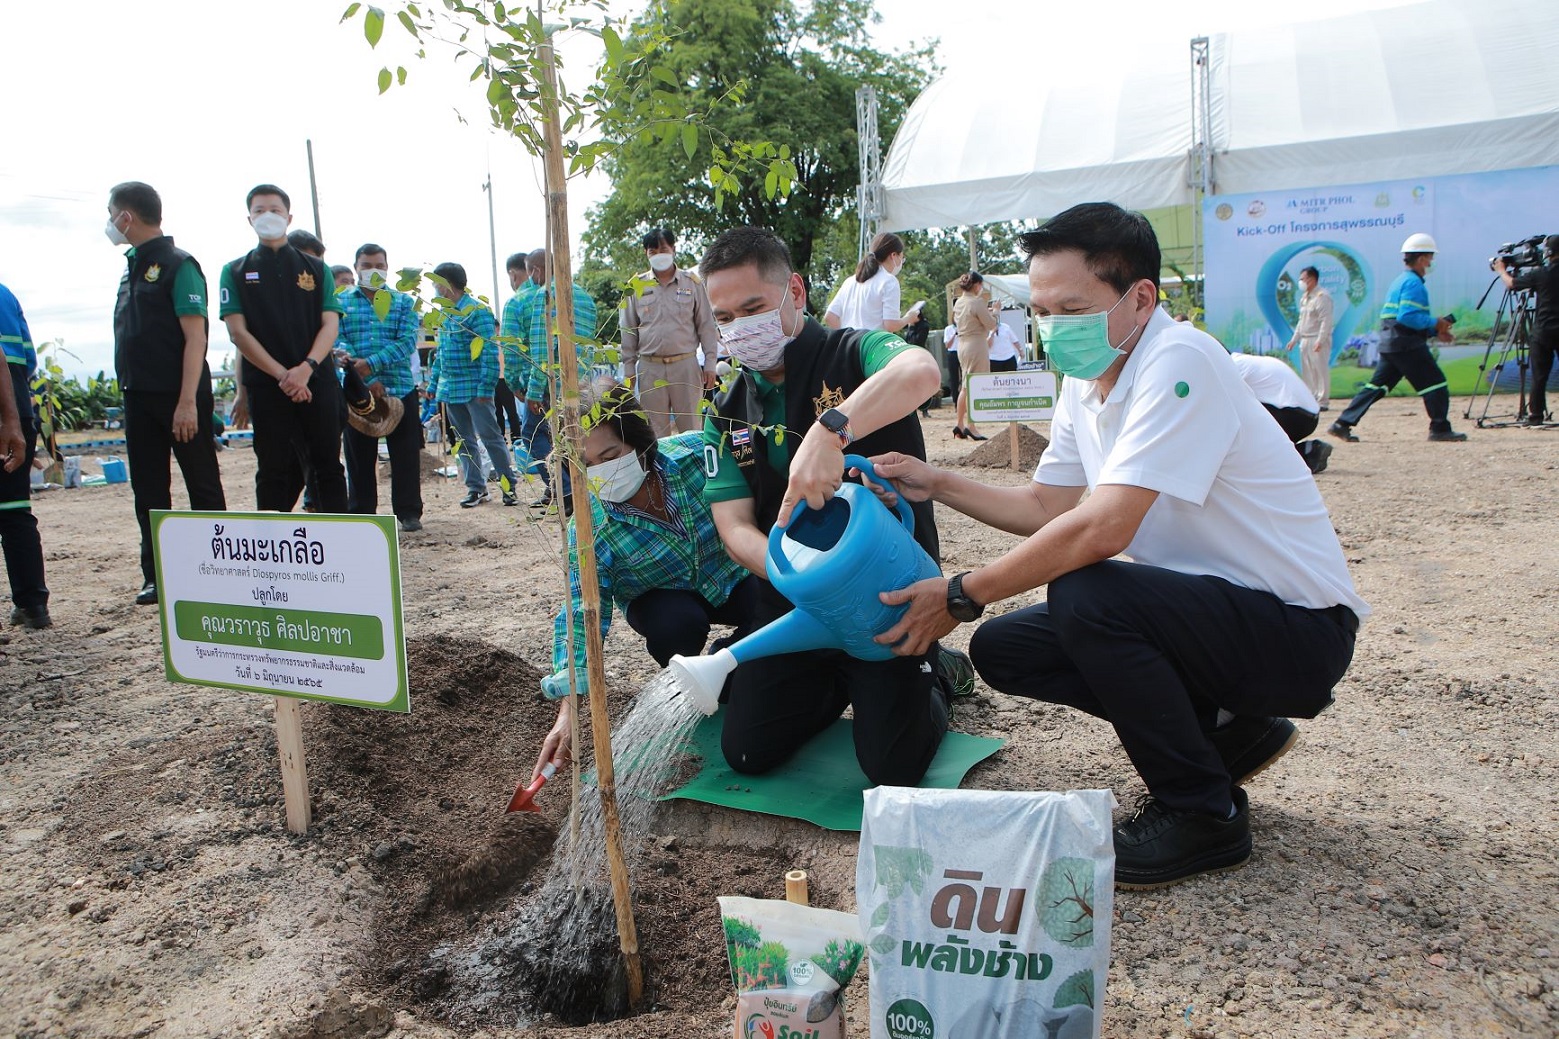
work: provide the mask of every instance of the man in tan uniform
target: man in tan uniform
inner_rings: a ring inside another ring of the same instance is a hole
[[[703,281],[676,267],[674,234],[665,228],[653,228],[641,240],[652,269],[639,278],[651,282],[642,292],[625,296],[621,317],[623,367],[658,437],[702,429],[701,403],[703,390],[715,387],[719,337]],[[696,352],[701,345],[704,355],[701,367]]]
[[[1329,367],[1333,332],[1333,302],[1330,294],[1319,286],[1317,268],[1310,266],[1302,269],[1299,281],[1304,290],[1300,305],[1300,317],[1293,336],[1287,345],[1291,349],[1297,344],[1300,349],[1302,378],[1307,387],[1315,396],[1321,411],[1329,411],[1330,383]]]

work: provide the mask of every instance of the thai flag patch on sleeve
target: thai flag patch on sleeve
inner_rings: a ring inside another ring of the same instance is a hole
[[[750,429],[743,428],[732,431],[732,446],[737,447],[749,445],[751,438]]]

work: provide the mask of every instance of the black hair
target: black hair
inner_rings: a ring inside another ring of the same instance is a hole
[[[278,186],[271,184],[260,184],[251,189],[246,198],[246,209],[252,208],[254,198],[260,195],[274,195],[281,198],[285,208],[290,214],[290,196]]]
[[[119,210],[132,212],[138,219],[147,224],[155,226],[160,225],[162,217],[162,205],[160,197],[154,188],[142,182],[131,181],[118,184],[111,188],[109,198],[109,205]]]
[[[387,259],[387,253],[383,246],[370,242],[358,247],[354,256],[354,264],[366,255],[385,255]]]
[[[663,227],[655,227],[646,232],[641,240],[642,247],[646,249],[656,248],[662,246],[670,246],[675,248],[676,238],[673,232]]]
[[[520,270],[524,271],[527,267],[528,254],[524,252],[512,254],[506,259],[505,269],[508,271]]]
[[[985,280],[982,275],[975,271],[971,271],[960,277],[958,281],[957,286],[961,292],[970,292],[976,289],[976,287],[983,284]]]
[[[326,248],[323,242],[308,230],[298,229],[288,233],[287,238],[288,244],[300,251],[322,258]]]
[[[905,247],[902,239],[894,233],[884,232],[876,235],[872,241],[869,252],[859,261],[853,276],[857,282],[865,283],[873,278],[880,268],[882,263],[891,255],[904,252]]]
[[[467,284],[467,275],[463,266],[457,263],[448,262],[437,265],[434,269],[433,275],[447,283],[457,296],[465,291]]]
[[[333,278],[338,277],[343,274],[350,275],[355,279],[355,271],[350,267],[338,263],[330,268]]]
[[[748,265],[756,266],[760,277],[774,283],[786,283],[794,270],[791,254],[787,246],[774,232],[766,228],[746,226],[730,229],[721,233],[707,249],[700,263],[700,270],[705,278],[716,272]]]
[[[614,387],[601,395],[586,417],[586,430],[602,425],[609,427],[619,439],[632,448],[648,469],[658,452],[658,443],[654,430],[630,386],[623,384]]]
[[[1319,272],[1317,268],[1313,266],[1306,266],[1300,270],[1301,276],[1307,275],[1319,282]]]
[[[1153,227],[1144,216],[1111,203],[1085,203],[1073,207],[1046,221],[1039,229],[1019,235],[1019,243],[1028,259],[1064,251],[1082,252],[1088,271],[1124,295],[1136,281],[1147,280],[1159,287],[1161,252]]]
[[[1432,252],[1420,251],[1418,252],[1403,253],[1403,257],[1404,265],[1410,268],[1414,266],[1421,257],[1427,256],[1432,257],[1436,254]]]

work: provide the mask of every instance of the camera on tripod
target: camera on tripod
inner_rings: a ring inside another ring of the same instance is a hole
[[[1539,234],[1518,242],[1502,244],[1494,256],[1489,259],[1489,265],[1492,270],[1497,262],[1503,260],[1508,270],[1514,271],[1543,266],[1543,244],[1547,235]]]

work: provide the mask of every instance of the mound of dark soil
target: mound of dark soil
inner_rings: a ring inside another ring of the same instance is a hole
[[[1008,428],[987,423],[983,431],[990,439],[963,458],[960,465],[990,468],[1011,468],[1011,446]],[[1020,424],[1018,428],[1019,446],[1019,470],[1032,471],[1038,464],[1041,455],[1049,443],[1047,438],[1025,425]]]

